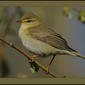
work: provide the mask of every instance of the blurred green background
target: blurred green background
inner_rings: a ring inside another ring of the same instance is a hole
[[[58,33],[62,35],[67,41],[69,45],[69,46],[78,51],[82,54],[85,55],[85,37],[84,39],[85,33],[85,24],[81,22],[82,20],[79,20],[78,17],[78,11],[72,11],[72,10],[69,12],[68,8],[60,7],[0,7],[0,33],[2,37],[10,42],[14,43],[14,44],[28,53],[27,49],[24,47],[18,35],[18,31],[20,26],[21,25],[15,22],[22,17],[21,16],[25,15],[24,14],[31,12],[35,14],[41,18],[43,22],[44,22],[49,25]],[[1,46],[0,47],[0,76],[3,77],[7,77],[24,78],[49,78],[52,76],[46,75],[46,73],[42,71],[40,71],[38,72],[33,74],[30,70],[30,66],[27,59],[21,54],[14,49],[1,42],[0,41]],[[85,78],[85,60],[78,57],[73,56],[61,55],[57,55],[51,66],[50,70],[60,77],[65,76],[68,78],[70,77],[75,78]],[[46,66],[48,65],[50,60],[51,60],[51,57],[41,58],[43,57],[37,57],[36,60],[37,60],[42,64]],[[84,11],[85,8],[83,7],[77,7],[75,8],[80,10],[80,9]],[[85,16],[85,15],[83,12],[83,20],[84,22]],[[64,9],[66,9],[68,13],[65,13]],[[68,14],[70,13],[71,11],[71,14]],[[63,12],[64,10],[64,14]]]

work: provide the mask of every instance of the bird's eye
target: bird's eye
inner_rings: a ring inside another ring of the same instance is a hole
[[[25,19],[24,22],[32,22],[32,20],[30,19]]]
[[[32,20],[28,20],[27,22],[32,22]]]

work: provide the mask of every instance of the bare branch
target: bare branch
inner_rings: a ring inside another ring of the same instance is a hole
[[[1,37],[0,36],[0,40],[5,43],[11,47],[15,49],[22,54],[28,59],[31,60],[30,56],[25,52],[16,46],[12,43],[11,43],[6,40],[5,40]],[[37,61],[34,61],[40,68],[46,72],[47,72],[47,68],[41,64]],[[49,71],[48,74],[55,78],[56,78],[55,74]]]

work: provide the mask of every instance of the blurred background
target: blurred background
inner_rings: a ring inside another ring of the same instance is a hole
[[[31,12],[35,14],[41,18],[43,22],[44,22],[49,25],[58,33],[62,35],[67,41],[70,47],[71,47],[76,50],[83,55],[85,55],[85,37],[84,39],[85,33],[85,7],[0,7],[0,34],[2,37],[10,42],[14,43],[17,46],[25,51],[29,54],[27,50],[23,45],[18,35],[18,31],[20,26],[21,25],[15,22],[20,19],[24,14]],[[41,71],[34,73],[31,72],[30,68],[30,64],[29,64],[27,59],[24,56],[14,49],[8,46],[2,42],[0,40],[0,77],[7,77],[14,78],[12,77],[19,78],[51,78],[51,76],[47,75],[45,72]],[[58,77],[66,76],[68,78],[85,78],[85,60],[78,57],[73,56],[61,55],[57,55],[53,62],[51,66],[50,71],[54,72]],[[47,66],[49,63],[51,59],[51,56],[45,58],[39,57],[38,57],[35,59],[45,66]]]

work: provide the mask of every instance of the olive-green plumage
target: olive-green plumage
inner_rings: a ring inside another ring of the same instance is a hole
[[[18,21],[21,23],[21,26],[19,30],[19,35],[22,41],[24,46],[31,52],[36,55],[44,55],[42,54],[48,55],[52,54],[53,55],[60,54],[64,54],[76,56],[81,56],[79,57],[85,58],[85,56],[80,55],[78,52],[69,47],[66,40],[59,34],[58,34],[52,29],[41,21],[41,19],[37,16],[31,13],[32,14],[28,13],[30,14],[27,14],[20,19],[22,20]]]
[[[53,30],[49,27],[44,24],[41,24],[35,27],[33,27],[29,29],[29,33],[31,36],[31,37],[41,41],[50,45],[58,49],[63,50],[74,51],[74,50],[70,48],[67,44],[67,42],[62,36],[58,34]],[[38,29],[35,29],[36,28]]]

